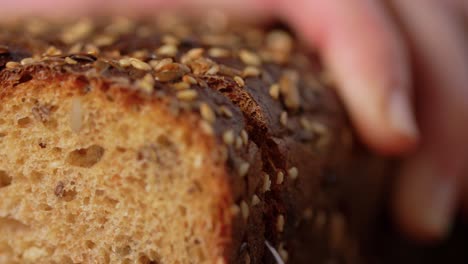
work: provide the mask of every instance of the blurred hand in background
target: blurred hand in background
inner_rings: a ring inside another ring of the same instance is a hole
[[[395,219],[407,233],[418,239],[428,240],[441,238],[448,232],[456,210],[463,207],[468,212],[468,102],[468,0],[389,0],[385,1],[365,0],[295,0],[170,0],[128,0],[106,1],[82,0],[18,0],[2,2],[1,15],[19,16],[32,14],[62,16],[87,14],[91,12],[106,13],[157,14],[160,9],[184,9],[220,8],[234,13],[246,15],[281,16],[307,41],[316,48],[337,83],[339,92],[363,141],[382,154],[403,155],[405,159],[396,183],[393,205]]]

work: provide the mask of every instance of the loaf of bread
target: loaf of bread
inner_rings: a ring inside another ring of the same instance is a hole
[[[167,16],[148,19],[109,18],[56,21],[29,19],[4,25],[0,34],[0,263],[341,263],[381,263],[364,261],[361,241],[363,228],[371,229],[371,220],[376,214],[383,166],[381,160],[366,153],[356,143],[345,114],[333,91],[330,79],[313,55],[304,52],[297,40],[284,28],[273,25],[252,26],[217,15],[200,19],[183,19]]]

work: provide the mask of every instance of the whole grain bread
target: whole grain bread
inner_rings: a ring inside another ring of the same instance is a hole
[[[62,21],[30,19],[5,25],[0,34],[0,221],[0,263],[333,263],[373,263],[363,251],[363,238],[373,239],[374,220],[379,213],[386,163],[383,159],[369,154],[356,142],[345,114],[333,91],[332,81],[312,54],[307,53],[289,31],[274,25],[249,25],[220,16],[191,19],[160,15],[155,18],[131,19],[124,17]]]

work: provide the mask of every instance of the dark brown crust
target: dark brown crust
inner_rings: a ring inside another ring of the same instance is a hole
[[[137,36],[137,30],[116,34],[117,39],[111,45],[100,47],[100,52],[92,54],[81,53],[73,54],[67,53],[76,43],[91,42],[93,38],[102,34],[108,22],[91,23],[95,29],[78,42],[64,43],[60,38],[60,32],[73,29],[74,25],[58,27],[54,24],[34,37],[25,37],[22,30],[27,28],[28,23],[15,26],[0,35],[0,44],[9,47],[0,56],[0,82],[4,88],[0,92],[0,98],[20,83],[33,79],[56,82],[73,76],[84,94],[89,87],[97,87],[109,92],[113,97],[117,93],[125,93],[129,106],[163,100],[173,107],[174,113],[184,116],[184,112],[198,113],[199,102],[205,102],[212,110],[224,106],[232,113],[232,117],[217,114],[213,129],[219,144],[224,144],[223,135],[229,130],[237,137],[244,128],[250,137],[248,143],[235,148],[236,143],[227,145],[229,174],[228,180],[234,205],[243,209],[243,203],[248,205],[250,215],[246,222],[240,212],[233,225],[226,234],[226,256],[231,263],[243,263],[247,257],[253,263],[266,263],[275,262],[265,245],[266,240],[283,253],[287,252],[290,263],[307,263],[309,259],[324,260],[330,257],[356,258],[342,255],[342,248],[337,251],[321,250],[329,246],[320,244],[324,238],[323,230],[305,229],[309,234],[305,236],[298,233],[308,220],[304,220],[303,213],[310,209],[328,212],[337,209],[331,198],[320,198],[321,178],[323,173],[340,174],[345,173],[352,147],[346,136],[349,131],[345,117],[332,91],[319,81],[319,68],[307,60],[299,53],[290,53],[285,61],[268,61],[259,66],[261,76],[244,78],[245,86],[239,84],[231,74],[192,74],[198,82],[190,88],[198,93],[197,99],[187,101],[177,99],[175,89],[166,82],[155,82],[150,92],[142,91],[136,83],[149,71],[131,67],[123,67],[119,61],[124,55],[143,50],[147,53],[141,60],[148,61],[159,57],[153,51],[161,45],[162,34],[154,24],[149,28],[153,31],[146,37]],[[300,78],[290,88],[299,91],[299,106],[287,107],[288,91],[282,92],[279,98],[270,95],[270,87],[292,71]],[[192,33],[181,39],[175,60],[179,62],[188,50],[199,47],[210,48],[197,33],[206,29],[194,27]],[[237,75],[247,66],[236,55],[221,59],[210,58]],[[247,48],[259,55],[264,45],[254,45],[246,39],[236,44],[225,46],[235,54]],[[223,33],[223,37],[235,36],[247,38],[240,30],[241,26]],[[36,61],[23,65],[6,65],[8,61],[18,62],[27,57],[40,58]],[[250,164],[247,175],[242,178],[239,171],[243,163]],[[263,190],[265,173],[272,182],[269,190]],[[278,230],[278,217],[285,219],[284,230]],[[296,170],[300,173],[297,179],[291,179],[289,170]],[[150,22],[139,22],[135,29],[147,28]],[[261,202],[254,206],[251,202],[255,194]],[[284,111],[288,116],[287,122],[281,121],[281,115]],[[283,173],[284,180],[278,184],[278,173]],[[63,54],[55,55],[57,51],[50,48],[50,43]],[[221,208],[221,215],[230,208]],[[309,250],[311,245],[316,245],[315,250]],[[67,59],[73,59],[73,64],[67,63]],[[318,132],[314,125],[323,129]],[[49,50],[50,55],[43,55]]]
[[[35,28],[32,21],[23,22],[0,31],[0,100],[19,84],[33,79],[48,82],[57,82],[72,78],[84,94],[91,88],[98,88],[112,96],[124,95],[126,105],[133,107],[146,103],[157,105],[163,101],[173,114],[183,120],[195,114],[197,120],[207,119],[199,112],[201,103],[208,105],[216,115],[214,122],[203,121],[213,130],[217,146],[227,146],[227,182],[230,189],[225,199],[227,204],[234,202],[233,206],[223,205],[219,213],[221,222],[234,207],[241,210],[231,221],[226,219],[226,225],[218,242],[223,249],[228,263],[245,263],[247,258],[252,263],[274,263],[272,255],[265,246],[266,240],[283,254],[287,251],[289,263],[323,263],[330,260],[339,263],[364,263],[358,240],[360,221],[368,222],[379,199],[379,194],[370,195],[364,214],[355,216],[349,209],[362,208],[346,200],[350,178],[355,173],[383,175],[381,161],[371,159],[366,153],[361,155],[352,141],[353,137],[345,115],[334,93],[321,78],[323,74],[317,63],[305,58],[297,44],[286,52],[268,50],[273,59],[263,59],[260,76],[243,77],[244,85],[235,80],[235,75],[240,75],[247,65],[237,56],[244,48],[258,55],[265,51],[266,32],[273,28],[245,26],[238,22],[222,28],[199,22],[189,26],[187,22],[179,21],[166,30],[165,19],[141,21],[103,19],[98,21],[67,22],[63,25],[41,21],[45,26]],[[149,91],[137,83],[149,72],[153,78],[157,71],[122,65],[119,60],[140,54],[141,61],[159,60],[169,56],[156,53],[166,35],[177,36],[178,50],[172,57],[179,63],[190,49],[202,47],[206,51],[212,47],[221,47],[235,54],[221,58],[208,56],[212,61],[201,61],[201,68],[216,65],[222,68],[217,74],[197,73],[197,66],[186,63],[192,70],[186,73],[193,77],[197,83],[191,85],[190,91],[196,91],[197,98],[177,98],[178,90],[171,86],[180,81],[183,74],[176,73],[173,81],[151,81]],[[281,82],[283,78],[291,78],[300,100],[299,105],[290,105],[287,88],[277,99],[269,93],[272,85]],[[79,25],[93,28],[74,41],[72,36],[64,37],[64,32],[76,30]],[[96,38],[109,34],[114,38],[110,43],[97,47]],[[272,182],[269,191],[263,190],[265,173]],[[235,141],[226,145],[225,134],[231,130]],[[278,230],[277,221],[281,215],[285,221],[284,230]],[[242,216],[243,203],[250,209],[247,221]],[[237,143],[245,129],[249,138],[248,142]],[[78,53],[69,53],[78,44],[83,46]],[[241,168],[245,163],[250,165],[244,177]],[[110,34],[109,25],[114,25],[117,33]],[[253,206],[251,201],[255,195],[260,202]],[[296,179],[290,178],[297,168],[299,175]],[[279,172],[285,179],[277,185]],[[289,39],[277,39],[287,46]],[[24,65],[6,64],[23,61]],[[221,107],[225,107],[230,114],[223,113]],[[281,116],[287,113],[287,123]],[[363,164],[365,170],[355,169]],[[220,44],[214,45],[217,36]],[[22,59],[32,57],[34,61]]]
[[[192,87],[200,96],[188,104],[179,101],[174,104],[176,108],[196,110],[197,102],[205,102],[211,107],[215,109],[221,105],[226,106],[234,114],[228,118],[217,117],[213,127],[221,144],[225,130],[232,130],[234,135],[239,135],[242,129],[246,129],[251,140],[247,146],[237,149],[233,145],[228,146],[228,165],[231,169],[229,182],[232,189],[232,194],[234,202],[249,201],[255,193],[262,201],[263,210],[253,210],[246,226],[241,218],[233,230],[240,236],[233,239],[232,244],[233,250],[230,257],[232,262],[243,261],[244,256],[236,254],[238,249],[247,250],[253,263],[271,260],[270,253],[265,253],[265,239],[275,245],[295,238],[292,224],[287,223],[283,235],[276,231],[276,218],[283,213],[288,221],[295,219],[304,206],[299,203],[301,199],[293,196],[297,188],[293,187],[282,188],[272,185],[272,191],[264,194],[262,190],[262,175],[266,173],[272,176],[271,181],[275,180],[274,175],[281,171],[287,175],[287,170],[298,163],[294,152],[287,149],[300,140],[312,142],[314,135],[304,135],[304,129],[300,127],[298,119],[306,117],[327,119],[340,124],[341,117],[334,115],[333,104],[326,103],[322,104],[318,97],[330,97],[329,92],[320,91],[318,87],[309,87],[302,81],[298,87],[304,100],[302,108],[298,111],[291,112],[290,123],[287,128],[280,124],[280,114],[287,110],[281,101],[270,97],[268,89],[284,69],[309,70],[290,63],[283,65],[268,63],[261,68],[263,77],[248,77],[244,88],[238,85],[231,76],[215,75],[196,75],[199,84]],[[0,81],[4,87],[11,87],[32,79],[46,79],[52,81],[58,81],[68,75],[76,76],[76,82],[89,83],[99,81],[101,89],[109,89],[113,86],[120,86],[134,94],[129,104],[142,103],[142,97],[174,99],[174,90],[165,83],[156,82],[152,94],[133,92],[136,88],[114,82],[123,77],[131,83],[144,76],[145,71],[129,67],[121,67],[118,60],[123,57],[109,58],[108,53],[117,50],[125,55],[144,48],[152,50],[161,45],[160,41],[161,35],[157,31],[145,40],[131,32],[119,36],[120,40],[104,48],[99,54],[72,54],[41,56],[49,47],[47,43],[54,43],[59,50],[69,50],[74,42],[68,45],[60,41],[58,33],[43,32],[37,38],[23,37],[20,26],[3,33],[2,44],[9,48],[0,55],[0,67],[4,67],[9,60],[19,62],[26,57],[42,56],[42,61],[12,69],[4,69],[0,74]],[[205,46],[194,34],[182,40],[183,50],[178,53],[177,58],[193,47]],[[223,63],[239,73],[245,65],[237,58],[231,57]],[[250,169],[245,180],[238,176],[239,166],[245,162],[256,168]],[[90,37],[99,35],[105,24],[93,24],[99,28]],[[308,174],[310,166],[299,166],[300,172]],[[69,64],[64,60],[68,57],[75,60],[77,64]],[[5,89],[0,92],[0,97],[9,91]],[[65,29],[51,27],[56,32]],[[327,159],[325,154],[318,159]],[[246,48],[242,45],[234,49]],[[307,144],[300,144],[303,149]],[[264,232],[264,237],[257,235]],[[241,245],[247,243],[247,247]]]

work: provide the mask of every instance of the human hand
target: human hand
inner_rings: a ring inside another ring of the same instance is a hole
[[[305,0],[225,0],[221,1],[211,0],[196,1],[186,0],[160,1],[140,0],[130,1],[120,0],[112,2],[86,0],[54,1],[18,0],[14,2],[3,3],[3,11],[46,13],[61,10],[62,14],[84,12],[93,10],[146,12],[160,8],[186,8],[190,6],[205,6],[281,15],[287,19],[303,37],[316,47],[336,80],[339,91],[364,142],[381,153],[406,155],[393,197],[393,205],[395,218],[407,232],[418,238],[425,239],[441,238],[448,230],[455,210],[462,203],[468,210],[468,194],[462,197],[468,182],[468,147],[464,147],[464,137],[468,132],[468,33],[467,29],[468,2],[461,0],[442,1],[432,0],[390,0],[384,1],[362,0],[351,1]]]
[[[406,153],[406,158],[397,181],[392,199],[395,218],[405,231],[417,238],[427,240],[442,238],[448,231],[456,209],[461,204],[468,209],[467,181],[468,177],[468,148],[464,142],[468,129],[468,34],[466,30],[468,13],[468,1],[404,0],[372,1],[368,0],[350,1],[301,0],[292,5],[283,0],[280,9],[313,44],[318,47],[322,56],[336,78],[339,91],[363,140],[375,149],[383,153],[396,154]],[[415,112],[419,131],[413,116]]]

